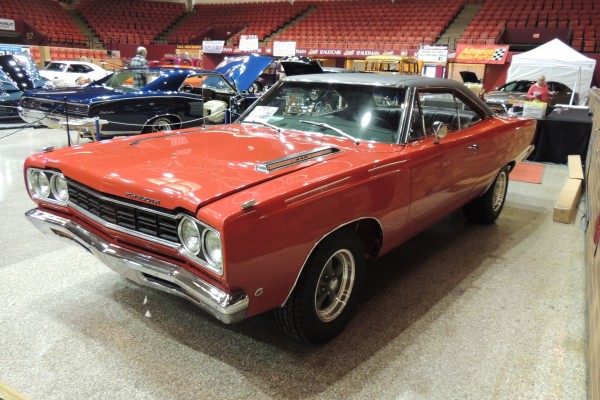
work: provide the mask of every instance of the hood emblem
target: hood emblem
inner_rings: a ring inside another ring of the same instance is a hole
[[[145,202],[150,203],[154,205],[160,205],[160,200],[153,199],[148,197],[139,195],[129,192],[125,192],[125,196],[132,199]]]

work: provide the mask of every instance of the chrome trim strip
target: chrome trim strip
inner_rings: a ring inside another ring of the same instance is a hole
[[[45,103],[49,104],[64,105],[66,101],[62,100],[53,100],[35,97],[33,97],[27,96],[22,98],[23,103],[24,102],[28,102],[26,101]],[[85,103],[72,102],[68,101],[67,100],[66,104],[69,105],[82,108],[87,108],[89,111],[89,104]],[[27,108],[31,109],[36,110],[35,108],[27,107]]]
[[[73,221],[36,209],[29,210],[25,215],[30,222],[44,234],[53,234],[64,240],[77,243],[114,271],[139,284],[187,299],[223,322],[228,324],[244,320],[249,304],[249,298],[244,292],[228,293],[202,279],[191,272],[179,266],[146,254],[127,249],[107,241]]]
[[[323,147],[307,151],[290,155],[285,157],[261,163],[257,165],[256,170],[259,172],[267,173],[311,160],[324,156],[341,152],[340,149],[332,147]]]
[[[348,180],[352,178],[348,177],[347,177],[337,181],[321,186],[303,193],[290,198],[284,200],[285,203],[288,203],[298,199],[314,193],[316,195],[321,194],[327,192],[327,190],[326,189],[339,184],[340,183]],[[314,196],[310,196],[308,197],[312,197]]]
[[[405,163],[409,160],[406,159],[404,160],[403,160],[395,162],[382,165],[374,167],[368,170],[369,173],[380,169],[395,165],[397,165]]]
[[[535,148],[535,145],[531,144],[526,148],[526,149],[517,156],[516,161],[516,162],[520,162],[524,160],[531,154],[532,154]]]

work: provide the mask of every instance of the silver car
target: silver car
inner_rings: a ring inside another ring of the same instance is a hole
[[[506,111],[514,105],[517,105],[527,100],[526,96],[529,89],[536,81],[531,80],[519,80],[515,81],[511,81],[497,88],[493,91],[484,94],[484,100],[491,108],[497,111]],[[560,82],[551,81],[547,82],[550,91],[555,93],[550,95],[549,104],[551,106],[558,104],[570,104],[571,100],[572,90],[568,87]],[[576,92],[572,104],[578,104],[578,96]]]

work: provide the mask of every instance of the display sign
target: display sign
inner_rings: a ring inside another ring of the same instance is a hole
[[[242,51],[256,51],[259,49],[258,36],[256,35],[241,35],[239,45],[239,50]]]
[[[21,52],[25,52],[30,53],[30,49],[28,47],[24,47],[17,45],[0,45],[0,55],[10,55]]]
[[[522,116],[525,118],[533,118],[540,119],[544,118],[546,111],[547,104],[545,102],[537,101],[525,101],[523,104],[523,112]]]
[[[504,45],[491,44],[489,45],[474,45],[458,44],[456,51],[456,62],[463,63],[488,64],[504,64],[507,60],[509,45]]]
[[[287,57],[296,55],[296,42],[294,41],[285,42],[279,41],[274,41],[273,48],[273,55],[279,57]]]
[[[417,57],[420,60],[424,62],[442,63],[446,63],[448,58],[448,45],[442,45],[422,44],[419,49]]]
[[[5,30],[16,31],[15,22],[13,19],[10,19],[0,18],[0,30]]]
[[[202,49],[204,53],[214,54],[218,54],[223,53],[224,41],[212,40],[210,41],[203,41],[202,45]]]

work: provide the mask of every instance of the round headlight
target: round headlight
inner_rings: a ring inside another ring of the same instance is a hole
[[[57,200],[64,202],[68,202],[69,198],[68,187],[66,179],[61,175],[54,175],[51,179],[50,184],[52,193]]]
[[[218,266],[222,264],[222,250],[220,237],[212,230],[207,230],[204,235],[203,241],[204,251],[206,256],[209,261]]]
[[[30,173],[30,185],[32,194],[40,198],[47,198],[50,193],[50,185],[47,176],[41,171],[35,170]]]
[[[181,241],[184,247],[190,252],[196,255],[200,250],[201,244],[200,237],[200,233],[198,227],[194,221],[186,217],[184,217],[180,223],[178,229],[178,234]]]

